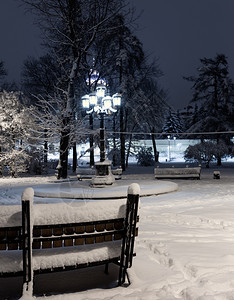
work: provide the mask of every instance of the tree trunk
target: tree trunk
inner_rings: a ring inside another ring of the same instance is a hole
[[[45,128],[44,133],[45,131],[44,136],[45,140],[44,143],[44,147],[43,160],[44,164],[43,168],[46,173],[47,173],[48,169],[47,171],[48,157],[48,148],[47,135],[47,131]]]
[[[100,162],[104,162],[106,157],[105,154],[105,134],[104,119],[104,115],[102,112],[100,115]]]
[[[220,166],[222,165],[222,163],[220,155],[218,155],[217,160],[217,165]],[[220,140],[219,136],[217,136],[217,145],[218,145]]]
[[[114,113],[113,122],[113,154],[112,161],[114,168],[116,165],[116,152],[115,154],[116,150],[116,137],[115,130],[116,132],[115,119],[115,115]]]
[[[126,167],[128,167],[128,160],[130,155],[130,151],[132,143],[133,134],[130,134],[129,141],[128,150],[127,148],[126,163]],[[137,124],[138,123],[135,123],[132,128],[131,132],[133,132]]]
[[[73,145],[73,169],[72,167],[73,172],[76,172],[77,162],[77,155],[76,142],[74,142]]]
[[[44,143],[44,160],[43,158],[44,162],[44,172],[47,173],[48,169],[47,170],[48,164],[47,166],[48,162],[48,143],[46,140]]]
[[[94,146],[93,139],[93,133],[91,132],[89,137],[90,149],[90,167],[94,166],[94,149],[93,144]],[[93,131],[93,116],[94,115],[90,114],[89,119],[89,126],[91,131]]]
[[[131,145],[132,141],[132,133],[129,138],[129,143],[127,151],[126,160],[126,169],[128,166],[128,161],[130,154]]]
[[[68,160],[68,156],[69,140],[70,132],[68,128],[68,125],[69,121],[68,117],[64,117],[63,120],[63,128],[61,132],[60,145],[60,159],[61,167],[60,174],[59,178],[63,178],[63,179],[67,178]]]
[[[155,131],[154,126],[151,130],[151,135],[153,148],[154,154],[155,163],[158,163],[159,159],[159,152],[157,150],[155,138],[155,134],[154,133]]]
[[[74,123],[74,117],[72,113],[74,109],[74,82],[73,80],[77,71],[77,63],[75,59],[73,62],[73,66],[70,74],[70,80],[68,86],[68,96],[65,111],[65,115],[63,118],[63,127],[61,131],[60,148],[60,161],[61,165],[60,176],[57,177],[61,178],[60,177],[64,179],[67,178],[68,158],[69,151],[70,135],[71,134],[70,129],[70,119],[72,119]]]
[[[126,168],[125,163],[125,137],[123,131],[124,133],[124,125],[123,108],[121,105],[120,110],[120,142],[121,146],[120,144],[121,150],[121,167],[124,172]]]

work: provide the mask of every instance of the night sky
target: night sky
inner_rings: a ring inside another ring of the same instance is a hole
[[[161,85],[168,90],[169,103],[176,109],[185,107],[191,98],[190,83],[182,79],[182,76],[196,75],[196,68],[201,65],[199,59],[205,57],[212,58],[218,53],[224,53],[228,58],[231,76],[234,81],[234,0],[129,0],[136,8],[137,12],[144,10],[138,21],[140,27],[136,34],[142,42],[145,50],[152,58],[156,58],[160,67],[164,74],[160,81]],[[39,56],[41,52],[39,36],[39,32],[33,24],[33,18],[29,14],[25,14],[24,9],[18,6],[19,2],[16,0],[0,0],[0,34],[1,38],[0,59],[4,61],[9,74],[9,80],[13,79],[18,80],[23,60],[30,56]]]

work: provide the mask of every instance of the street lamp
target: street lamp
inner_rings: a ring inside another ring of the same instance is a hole
[[[119,107],[120,107],[121,103],[121,94],[116,93],[112,97],[108,95],[106,86],[103,82],[97,85],[96,91],[94,91],[88,95],[84,95],[81,99],[83,108],[85,109],[87,114],[93,115],[97,115],[100,120],[100,162],[95,164],[96,168],[96,174],[92,180],[94,185],[98,184],[102,185],[103,184],[112,184],[114,181],[113,176],[111,172],[111,162],[108,160],[106,160],[105,153],[105,132],[104,119],[105,115],[109,115],[116,112]],[[107,178],[103,178],[104,175]]]
[[[173,137],[174,143],[174,159],[176,156],[176,137],[175,136]]]
[[[169,135],[167,136],[168,140],[168,158],[170,162],[171,160],[171,153],[170,144],[170,140],[171,136]]]

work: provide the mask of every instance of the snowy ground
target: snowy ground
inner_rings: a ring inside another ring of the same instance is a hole
[[[139,233],[136,244],[136,251],[137,255],[134,259],[133,266],[130,270],[131,285],[127,287],[115,287],[117,267],[113,266],[108,276],[104,274],[102,266],[95,271],[86,269],[82,270],[57,274],[37,276],[35,283],[35,293],[38,297],[45,295],[50,299],[77,299],[87,300],[91,299],[118,300],[122,299],[167,300],[179,299],[190,300],[229,300],[234,299],[234,167],[226,166],[219,169],[215,167],[208,169],[202,169],[201,180],[171,180],[179,185],[178,191],[158,196],[142,197],[141,202]],[[25,187],[33,185],[31,179],[13,180],[1,179],[0,184],[0,203],[4,205],[4,199],[9,204],[18,204],[20,198],[19,194]],[[21,278],[16,279],[0,279],[0,299],[10,298],[15,300],[21,292]],[[136,170],[129,168],[122,179],[140,183],[144,180],[153,180],[152,168],[140,168]],[[49,190],[51,178],[37,178],[35,184],[46,184],[44,189]],[[213,180],[213,170],[221,170],[221,180]],[[154,184],[161,184],[156,179]]]

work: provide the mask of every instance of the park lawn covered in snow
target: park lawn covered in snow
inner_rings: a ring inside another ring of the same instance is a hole
[[[111,267],[109,276],[103,275],[103,269],[81,270],[56,274],[52,274],[36,279],[35,286],[36,296],[40,293],[51,299],[125,299],[169,300],[178,299],[192,300],[215,299],[221,300],[233,299],[234,291],[234,169],[228,167],[219,169],[221,173],[221,180],[213,180],[213,169],[202,169],[201,180],[171,180],[179,185],[178,191],[157,196],[141,197],[141,207],[140,212],[139,235],[136,240],[136,256],[133,262],[133,266],[129,272],[132,283],[129,287],[115,287],[115,278],[117,267]],[[30,186],[33,182],[24,182],[24,184],[15,182],[8,187],[0,182],[0,201],[2,205],[4,198],[13,204],[19,204],[20,197],[16,196],[24,186]],[[21,286],[17,280],[0,279],[0,295],[9,287],[13,296],[13,286],[20,291]],[[128,179],[143,185],[147,180],[152,179],[152,175],[141,174],[127,177]],[[155,185],[160,185],[160,181],[155,180]],[[50,181],[44,178],[44,183]],[[49,190],[49,184],[44,186]]]

